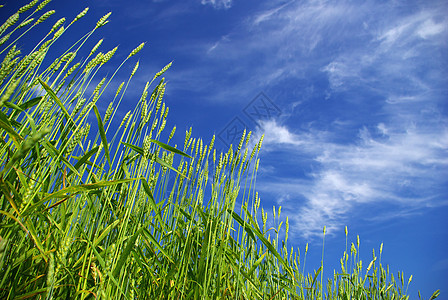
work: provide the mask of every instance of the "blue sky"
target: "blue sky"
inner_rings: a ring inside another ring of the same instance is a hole
[[[118,57],[125,58],[130,51],[142,42],[148,43],[139,55],[140,67],[134,87],[127,96],[138,98],[146,82],[167,63],[174,60],[173,67],[165,74],[168,81],[165,99],[170,109],[167,128],[177,125],[176,141],[182,145],[183,131],[193,126],[193,135],[208,141],[216,133],[218,149],[226,150],[229,143],[239,140],[234,134],[246,127],[258,137],[265,133],[257,185],[264,207],[270,212],[272,205],[282,206],[282,217],[289,216],[291,227],[290,239],[300,248],[310,242],[309,269],[317,269],[320,264],[323,225],[327,227],[325,258],[330,268],[337,268],[345,245],[344,226],[348,226],[352,242],[359,234],[365,265],[370,261],[372,249],[384,242],[383,263],[414,277],[410,290],[413,299],[419,289],[427,299],[435,289],[442,289],[440,299],[448,299],[448,239],[446,218],[448,214],[448,89],[448,3],[444,1],[359,1],[195,0],[177,1],[105,0],[63,1],[53,0],[48,8],[57,10],[57,18],[64,16],[69,20],[86,7],[91,7],[85,21],[73,27],[73,35],[91,28],[99,17],[112,10],[111,21],[93,38],[104,38],[103,53],[119,44]],[[3,14],[26,1],[7,1]],[[126,78],[133,67],[131,62],[122,76]]]

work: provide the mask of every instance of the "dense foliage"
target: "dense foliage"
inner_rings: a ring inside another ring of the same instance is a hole
[[[406,291],[411,279],[407,280],[399,272],[397,280],[381,264],[381,250],[364,271],[358,253],[360,240],[344,253],[341,262],[341,271],[326,283],[322,275],[323,265],[313,274],[304,274],[304,257],[288,245],[288,218],[282,232],[281,211],[274,209],[274,220],[270,223],[254,189],[261,140],[250,150],[250,133],[244,134],[236,148],[220,154],[213,149],[214,137],[208,145],[203,140],[191,137],[191,129],[187,132],[182,150],[168,145],[176,131],[174,127],[169,135],[162,135],[169,110],[163,101],[166,84],[162,75],[172,64],[167,65],[147,83],[134,109],[124,114],[120,106],[130,82],[138,70],[138,61],[127,81],[117,84],[115,76],[122,66],[141,50],[144,43],[133,50],[110,77],[97,78],[105,64],[114,56],[117,48],[100,53],[101,40],[91,49],[85,49],[97,30],[108,22],[108,13],[90,31],[64,52],[59,49],[56,57],[50,52],[63,34],[70,34],[70,27],[87,13],[87,8],[70,23],[60,18],[29,54],[23,55],[18,44],[33,29],[54,14],[53,10],[43,12],[48,1],[35,0],[21,8],[0,27],[0,54],[2,59],[0,77],[0,299],[88,299],[328,299],[408,299]],[[103,111],[103,99],[113,99]],[[267,224],[275,224],[276,228],[268,228]]]

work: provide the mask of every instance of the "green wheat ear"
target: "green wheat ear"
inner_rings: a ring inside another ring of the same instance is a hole
[[[44,1],[40,3],[35,11],[36,12],[41,10],[47,5],[48,5],[49,2],[51,2],[51,0],[44,0]]]
[[[105,25],[110,21],[106,20],[109,18],[112,13],[110,12],[108,13],[101,18],[100,19],[97,23],[95,27],[95,29],[99,28]]]
[[[18,12],[20,14],[25,12],[31,9],[33,6],[39,2],[39,0],[34,0],[32,1],[19,9]]]

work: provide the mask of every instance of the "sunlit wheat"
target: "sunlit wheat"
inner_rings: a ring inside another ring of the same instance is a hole
[[[253,149],[248,149],[251,133],[244,133],[236,148],[230,147],[227,153],[217,153],[214,148],[215,136],[209,142],[193,136],[191,128],[187,131],[182,151],[169,145],[176,131],[175,125],[169,134],[163,134],[169,109],[163,100],[166,84],[164,77],[150,91],[150,86],[172,66],[170,61],[144,88],[140,100],[127,97],[127,103],[135,102],[135,107],[123,116],[118,112],[130,82],[138,70],[138,61],[126,80],[112,90],[117,72],[143,48],[144,42],[133,50],[111,76],[101,77],[103,65],[115,59],[117,48],[101,53],[102,39],[90,50],[86,49],[95,31],[107,24],[110,13],[101,18],[93,29],[66,49],[55,49],[61,55],[52,62],[46,56],[59,36],[70,34],[70,25],[64,28],[65,18],[59,19],[29,54],[24,55],[18,50],[26,32],[19,33],[34,20],[31,16],[44,8],[50,1],[45,0],[18,26],[19,15],[31,10],[39,1],[34,0],[7,19],[0,28],[0,53],[3,57],[0,74],[0,299],[357,299],[409,299],[406,295],[412,276],[406,281],[403,273],[398,273],[398,281],[381,262],[382,244],[379,258],[374,254],[367,268],[363,269],[359,253],[359,237],[348,254],[347,244],[341,260],[341,268],[325,283],[323,273],[324,255],[319,269],[311,274],[304,273],[308,243],[301,261],[300,252],[289,245],[291,222],[281,216],[281,207],[273,210],[274,220],[268,223],[268,216],[255,189],[262,136]],[[51,9],[39,17],[32,26],[38,26],[56,13]],[[79,21],[87,12],[85,8],[72,22]],[[284,221],[286,229],[284,236],[282,227]]]

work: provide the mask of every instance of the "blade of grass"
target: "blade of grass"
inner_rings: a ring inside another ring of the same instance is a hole
[[[155,161],[159,164],[175,172],[185,178],[187,179],[189,178],[185,176],[176,169],[171,166],[164,161],[157,157],[155,157]],[[130,148],[135,151],[139,154],[143,156],[143,148],[124,142],[120,142],[124,145]]]
[[[101,181],[96,183],[88,184],[84,184],[66,187],[53,193],[49,194],[36,203],[28,207],[23,213],[24,216],[32,212],[36,208],[43,204],[47,201],[54,198],[59,198],[72,197],[79,193],[83,192],[87,192],[98,189],[104,187],[115,185],[123,183],[127,183],[138,179],[133,178],[129,179],[125,179],[109,181]],[[70,193],[72,195],[66,195]]]
[[[71,125],[75,125],[76,124],[73,120],[65,107],[61,101],[57,96],[53,90],[39,77],[37,79],[42,86],[47,92],[50,96],[57,104],[61,110],[64,114],[67,119],[71,124]]]
[[[109,269],[101,255],[98,252],[90,240],[85,234],[83,229],[81,228],[79,224],[77,224],[79,229],[79,230],[84,237],[86,241],[89,245],[95,254],[95,256],[103,269],[103,270],[107,272],[109,276],[107,277],[113,282],[120,292],[122,296],[126,299],[129,299],[123,291],[121,287],[118,283],[115,277],[109,270]]]
[[[156,204],[149,186],[148,183],[144,177],[141,178],[141,179],[144,190],[148,197],[150,206],[151,206],[151,209],[155,212],[157,219],[162,227],[165,232],[165,224],[162,219],[160,210],[158,208]]]
[[[141,228],[135,232],[127,241],[126,247],[125,248],[121,254],[115,267],[112,273],[113,278],[114,277],[118,277],[120,273],[121,269],[126,261],[132,249],[135,245],[136,240],[143,230],[143,228]]]
[[[104,124],[103,123],[99,112],[95,104],[93,107],[96,117],[97,117],[98,127],[101,139],[109,165],[111,165],[110,155],[109,152],[109,148],[108,144],[107,139],[104,128]]]
[[[116,220],[104,229],[102,233],[95,239],[93,243],[93,247],[95,247],[109,234],[110,230],[114,229],[121,221],[122,220],[118,219]]]
[[[294,278],[294,275],[290,267],[283,258],[274,247],[263,235],[257,225],[253,219],[253,218],[246,210],[246,214],[250,215],[249,216],[249,221],[251,222],[252,226],[248,223],[241,219],[235,212],[230,209],[227,209],[228,211],[233,217],[243,228],[247,233],[251,232],[257,236],[260,240],[278,260],[283,266],[288,273]]]
[[[161,142],[156,140],[150,139],[151,142],[156,144],[160,146],[162,148],[166,150],[174,153],[179,154],[188,158],[192,158],[191,156],[173,147]]]
[[[77,170],[94,154],[98,151],[99,147],[98,145],[97,147],[95,147],[89,151],[83,156],[80,158],[75,157],[73,158],[78,159],[77,163],[74,166],[75,169]],[[72,173],[73,175],[73,171],[70,171],[67,175],[68,178]],[[78,172],[77,175],[79,174]]]
[[[76,175],[81,176],[78,171],[59,151],[48,139],[44,138],[42,144],[44,147],[53,158],[54,159],[57,161],[60,159],[71,171],[72,172],[76,173]]]

